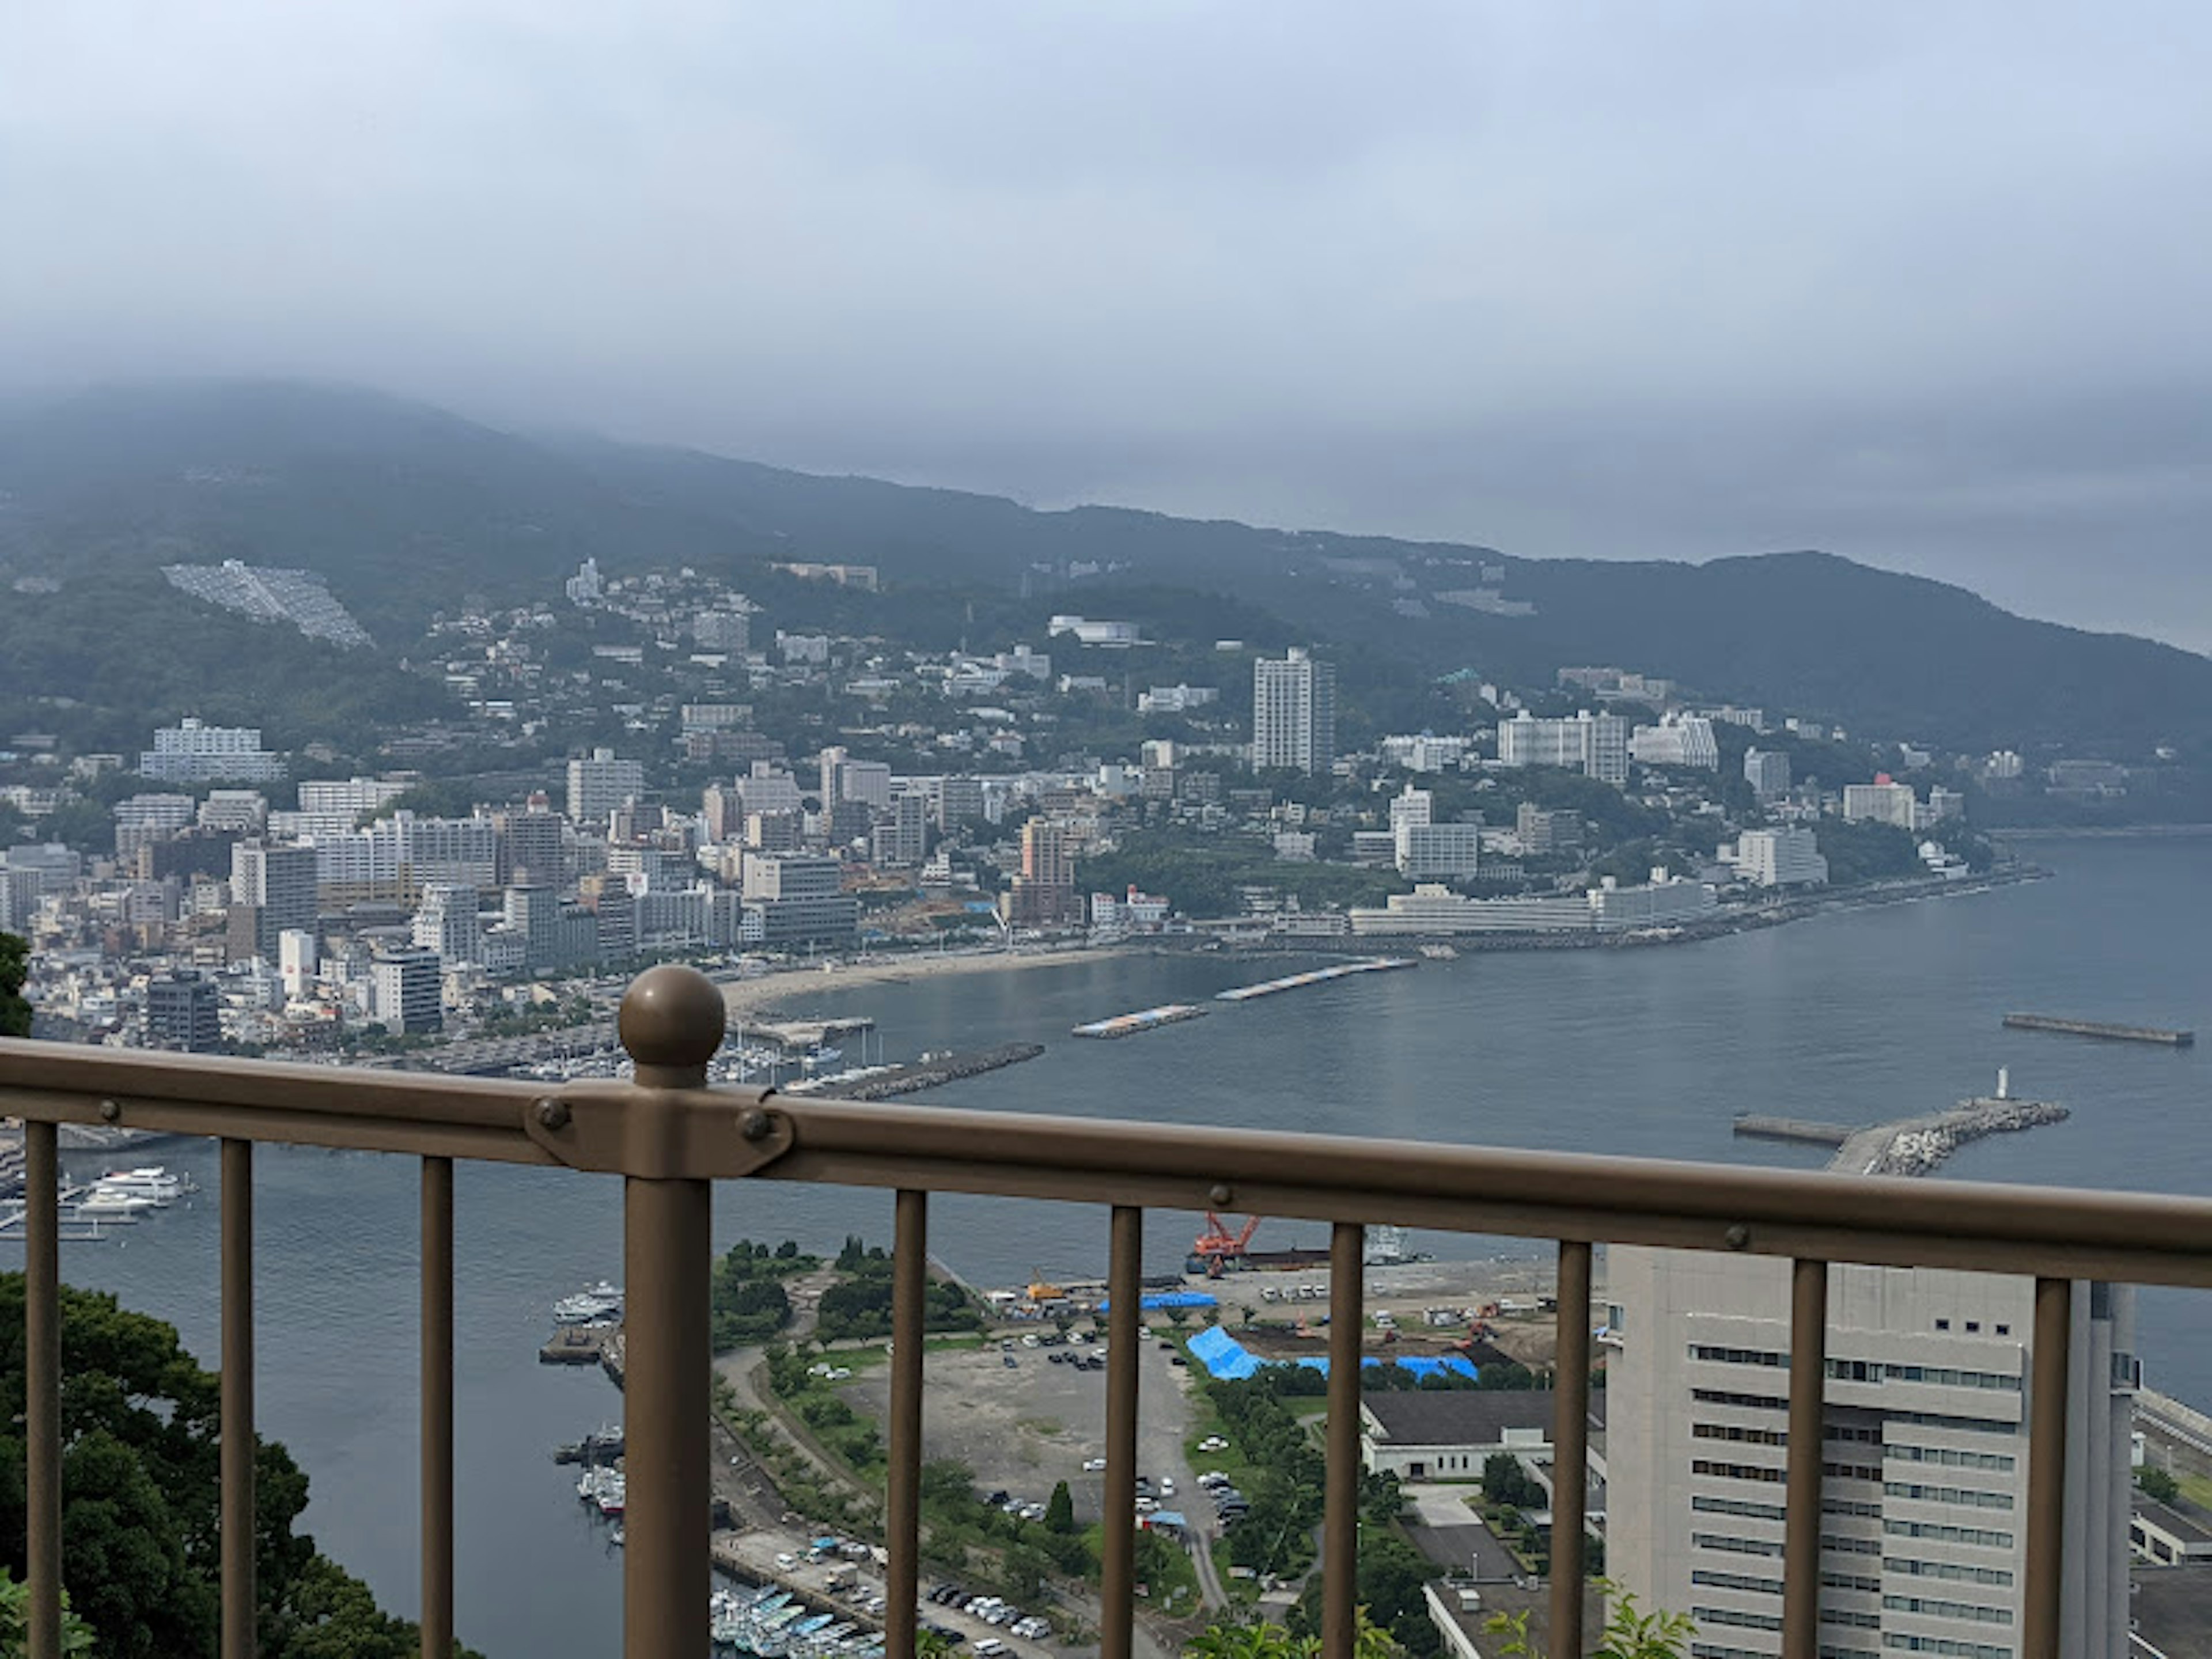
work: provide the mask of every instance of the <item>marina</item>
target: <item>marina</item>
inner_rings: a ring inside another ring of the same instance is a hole
[[[2180,1048],[2194,1046],[2193,1030],[2167,1030],[2022,1012],[2008,1012],[2002,1018],[2002,1025],[2008,1029],[2076,1036],[2101,1040],[2133,1042]]]
[[[1249,986],[1227,989],[1216,994],[1216,1001],[1237,1003],[1339,980],[1349,976],[1415,967],[1419,962],[1413,957],[1374,957],[1339,963]]]
[[[1035,1059],[1045,1053],[1043,1044],[1014,1042],[981,1050],[926,1054],[915,1062],[863,1068],[805,1079],[782,1087],[781,1092],[861,1101],[874,1101],[915,1093]]]
[[[1204,1018],[1208,1011],[1200,1006],[1174,1002],[1073,1027],[1072,1035],[1081,1038],[1119,1039],[1182,1022]]]

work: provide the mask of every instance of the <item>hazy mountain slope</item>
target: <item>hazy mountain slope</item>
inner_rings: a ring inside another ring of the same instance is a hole
[[[2013,617],[1962,589],[1805,552],[1681,564],[1521,560],[1475,547],[1291,532],[1102,507],[1042,514],[994,496],[793,473],[691,451],[502,433],[440,410],[352,389],[272,383],[182,383],[109,389],[0,415],[0,584],[31,574],[65,583],[60,612],[74,616],[125,577],[164,562],[229,557],[317,569],[385,645],[404,647],[433,611],[474,592],[495,599],[544,599],[583,556],[595,556],[611,574],[685,562],[750,580],[770,558],[875,563],[894,587],[1034,588],[1073,611],[1107,594],[1066,578],[1070,566],[1098,567],[1108,587],[1193,587],[1234,595],[1281,620],[1286,635],[1393,652],[1419,672],[1468,667],[1516,684],[1545,684],[1560,665],[1611,664],[1670,676],[1709,693],[1963,747],[2045,742],[2125,757],[2202,728],[2212,707],[2212,660],[2138,639],[2092,635]],[[1533,616],[1498,615],[1440,599],[1482,588],[1535,605]],[[31,690],[21,660],[0,663],[0,692]]]

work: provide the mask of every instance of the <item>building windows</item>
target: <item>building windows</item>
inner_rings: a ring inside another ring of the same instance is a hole
[[[1910,1559],[1886,1558],[1882,1565],[1887,1572],[2005,1588],[2013,1586],[2014,1574],[2008,1570]]]
[[[1878,1466],[1824,1460],[1822,1466],[1824,1475],[1832,1478],[1848,1479],[1877,1482],[1881,1480],[1882,1472]]]
[[[1979,1623],[2010,1626],[2014,1620],[2010,1608],[1942,1600],[1900,1595],[1885,1595],[1882,1603],[1884,1609]]]
[[[1692,1497],[1692,1508],[1695,1512],[1724,1515],[1753,1519],[1781,1522],[1787,1519],[1786,1509],[1783,1506],[1698,1494]]]
[[[2010,1532],[1893,1519],[1884,1522],[1884,1531],[1888,1535],[2008,1550],[2014,1548],[2014,1536]]]
[[[1787,1436],[1783,1431],[1734,1425],[1697,1423],[1692,1427],[1694,1438],[1778,1446],[1787,1445]]]
[[[1825,1608],[1820,1611],[1819,1623],[1873,1630],[1880,1628],[1880,1617],[1869,1612],[1836,1608]]]
[[[1822,1504],[1823,1515],[1881,1519],[1881,1509],[1878,1503],[1840,1498],[1824,1498]]]
[[[1786,1412],[1789,1401],[1781,1397],[1747,1394],[1725,1390],[1697,1389],[1692,1390],[1692,1401],[1698,1403],[1746,1408]]]
[[[1692,1607],[1692,1618],[1699,1625],[1714,1625],[1779,1632],[1783,1627],[1781,1619],[1778,1616],[1744,1613],[1731,1609]]]
[[[1879,1594],[1882,1587],[1879,1577],[1833,1571],[1824,1571],[1820,1576],[1820,1583],[1826,1588],[1855,1590],[1872,1594]]]
[[[1694,1475],[1758,1481],[1772,1484],[1782,1484],[1786,1477],[1782,1468],[1700,1460],[1692,1462],[1692,1472]]]
[[[1978,1508],[2011,1510],[2015,1507],[2012,1494],[1905,1482],[1887,1482],[1882,1489],[1887,1496]]]
[[[1705,1571],[1693,1571],[1691,1582],[1695,1585],[1778,1596],[1783,1593],[1784,1587],[1782,1579],[1728,1572]]]
[[[1758,1365],[1786,1370],[1789,1362],[1787,1355],[1775,1351],[1737,1348],[1692,1343],[1689,1346],[1689,1356],[1692,1359],[1716,1363]]]
[[[1828,1552],[1850,1554],[1876,1555],[1881,1552],[1878,1540],[1823,1533],[1821,1540],[1822,1549]]]
[[[1783,1554],[1784,1547],[1779,1540],[1756,1540],[1726,1534],[1696,1533],[1692,1535],[1692,1547],[1734,1553],[1779,1559]]]
[[[1948,1367],[1831,1358],[1826,1363],[1826,1376],[1832,1380],[1873,1383],[1889,1382],[2018,1392],[2022,1385],[2020,1376]]]
[[[2011,1648],[1944,1638],[1891,1633],[1884,1636],[1885,1647],[1892,1650],[1944,1656],[1946,1659],[2014,1659]]]
[[[2010,1474],[2015,1468],[2015,1458],[2007,1455],[1958,1450],[1954,1449],[1893,1444],[1886,1448],[1886,1455],[1891,1459],[1949,1467]]]

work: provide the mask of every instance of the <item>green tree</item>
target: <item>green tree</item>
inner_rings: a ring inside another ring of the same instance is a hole
[[[1597,1581],[1600,1588],[1612,1598],[1610,1614],[1591,1659],[1683,1659],[1689,1639],[1697,1634],[1696,1624],[1686,1615],[1660,1612],[1639,1613],[1634,1595],[1606,1581]],[[1489,1632],[1511,1638],[1498,1649],[1499,1654],[1528,1659],[1545,1659],[1528,1638],[1528,1610],[1494,1615],[1488,1622]]]
[[[27,1036],[32,1029],[32,1008],[21,994],[28,971],[28,945],[25,939],[11,933],[0,933],[0,1036]]]
[[[27,1652],[29,1607],[28,1588],[4,1569],[0,1569],[0,1659],[19,1659]],[[62,1652],[66,1656],[89,1656],[93,1651],[93,1634],[89,1627],[70,1608],[66,1590],[63,1595],[62,1630]]]
[[[219,1620],[219,1380],[186,1353],[173,1327],[121,1308],[113,1296],[63,1286],[60,1294],[63,1372],[63,1579],[103,1659],[212,1659]],[[292,1530],[307,1500],[307,1479],[279,1443],[261,1442],[256,1455],[256,1568],[261,1650],[270,1659],[323,1659],[416,1652],[420,1642],[413,1626],[379,1613],[367,1589],[315,1551],[313,1540]],[[24,1408],[23,1277],[0,1274],[0,1565],[20,1574],[27,1553],[21,1428]]]
[[[1057,1482],[1047,1503],[1044,1524],[1050,1532],[1063,1534],[1072,1534],[1076,1531],[1072,1496],[1067,1482],[1063,1480]]]
[[[2146,1495],[2160,1503],[2172,1504],[2181,1495],[2179,1480],[2168,1470],[2148,1463],[2136,1472],[2136,1484]]]

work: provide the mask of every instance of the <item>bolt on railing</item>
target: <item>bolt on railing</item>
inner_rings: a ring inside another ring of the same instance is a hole
[[[619,1174],[624,1177],[628,1462],[623,1650],[633,1659],[704,1655],[708,1643],[711,1202],[714,1180],[757,1178],[886,1188],[896,1194],[887,1508],[889,1652],[910,1653],[916,1632],[929,1193],[950,1191],[1110,1205],[1102,1646],[1109,1659],[1133,1651],[1139,1322],[1145,1211],[1225,1205],[1332,1224],[1323,1539],[1323,1651],[1348,1656],[1356,1623],[1363,1222],[1379,1215],[1438,1230],[1552,1238],[1559,1245],[1550,1651],[1582,1652],[1593,1245],[1617,1242],[1779,1257],[1793,1261],[1782,1635],[1786,1659],[1817,1659],[1826,1302],[1830,1262],[1935,1266],[2029,1274],[2036,1282],[2021,1652],[2026,1659],[2057,1659],[2072,1281],[2087,1278],[2212,1287],[2212,1202],[1696,1166],[1632,1159],[782,1098],[757,1089],[706,1086],[727,1021],[720,992],[694,969],[659,967],[638,977],[623,1000],[618,1024],[635,1080],[570,1084],[552,1095],[525,1083],[161,1057],[0,1038],[0,1106],[26,1119],[26,1519],[30,1656],[60,1659],[61,1423],[58,1123],[100,1121],[221,1140],[222,1656],[254,1652],[253,1504],[252,1146],[265,1140],[414,1154],[421,1159],[422,1654],[448,1659],[453,1635],[453,1162],[477,1158]]]

